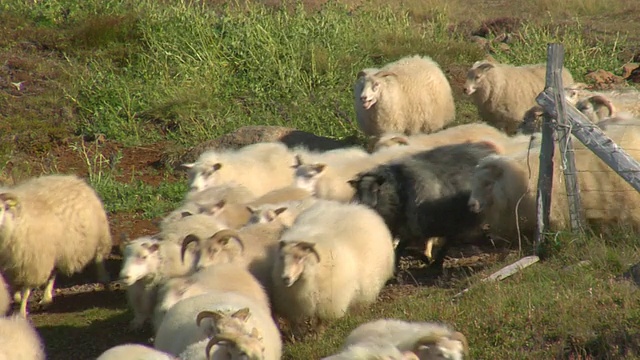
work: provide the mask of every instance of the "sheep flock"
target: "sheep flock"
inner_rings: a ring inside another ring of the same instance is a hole
[[[441,275],[448,248],[468,241],[488,245],[498,238],[509,244],[532,239],[536,223],[537,168],[540,154],[539,127],[534,123],[541,112],[534,99],[544,89],[545,63],[516,66],[480,60],[470,66],[463,92],[475,103],[483,122],[452,126],[456,116],[451,87],[439,65],[427,56],[407,56],[382,67],[362,69],[352,83],[357,124],[370,141],[367,147],[355,146],[320,152],[276,142],[255,143],[236,150],[214,149],[203,152],[196,161],[184,164],[189,188],[182,203],[160,221],[156,234],[125,240],[121,247],[123,258],[119,279],[109,279],[102,263],[113,245],[103,202],[87,182],[73,175],[43,175],[0,190],[0,359],[45,359],[43,342],[28,319],[27,306],[32,289],[45,286],[43,303],[53,302],[56,273],[75,274],[91,263],[96,266],[100,283],[116,280],[125,287],[131,310],[130,331],[138,331],[146,325],[154,328],[153,345],[121,344],[102,353],[97,359],[274,360],[282,358],[283,332],[276,317],[285,319],[291,339],[322,333],[327,323],[344,316],[356,307],[374,304],[384,286],[398,274],[401,256],[413,249],[435,276]],[[372,360],[377,359],[469,359],[470,346],[462,330],[433,318],[421,322],[387,318],[358,325],[344,341],[340,350],[324,359]],[[578,141],[574,141],[579,182],[588,222],[640,226],[640,212],[635,212],[640,196],[635,190],[612,196],[608,191],[632,188]],[[636,159],[640,161],[640,126],[640,107],[639,93],[600,92],[585,90],[565,68],[563,72],[566,99]],[[568,228],[569,215],[560,162],[556,157],[551,226],[554,231]],[[15,314],[5,317],[13,301],[20,305]]]

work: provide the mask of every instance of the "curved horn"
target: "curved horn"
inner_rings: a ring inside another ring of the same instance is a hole
[[[414,350],[419,348],[422,345],[431,346],[429,345],[434,345],[442,338],[442,334],[432,333],[427,335],[426,335],[417,339],[414,344]]]
[[[243,252],[244,253],[245,248],[242,240],[239,233],[236,230],[232,229],[224,229],[217,232],[212,236],[211,236],[209,240],[214,241],[218,241],[225,238],[233,238],[237,240],[240,245],[242,253]]]
[[[211,318],[215,320],[213,321],[217,321],[222,318],[223,315],[218,312],[210,311],[203,311],[197,314],[196,321],[197,326],[200,326],[201,321],[205,319],[206,318]]]
[[[606,107],[609,111],[609,116],[607,117],[613,117],[615,113],[615,109],[613,104],[610,99],[603,95],[593,95],[595,96],[591,96],[588,100],[589,101],[593,104],[599,104]]]
[[[221,342],[225,342],[236,343],[236,337],[224,333],[220,333],[213,336],[206,345],[205,352],[207,359],[208,360],[212,359],[211,358],[211,348]]]
[[[200,244],[200,240],[197,236],[193,234],[189,234],[188,236],[183,239],[181,246],[181,260],[184,264],[184,256],[188,245],[193,242],[198,242],[196,243]]]
[[[450,337],[451,340],[455,340],[461,342],[463,346],[463,350],[465,357],[469,357],[469,349],[468,342],[465,336],[460,332],[455,331]]]

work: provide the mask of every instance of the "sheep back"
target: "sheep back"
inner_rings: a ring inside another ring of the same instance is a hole
[[[168,354],[140,344],[123,344],[111,348],[102,353],[96,360],[138,360],[142,359],[147,360],[176,360],[174,356]]]

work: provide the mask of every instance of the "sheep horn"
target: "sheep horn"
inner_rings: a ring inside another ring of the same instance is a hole
[[[615,109],[613,103],[606,97],[602,95],[593,95],[595,96],[591,96],[588,100],[593,104],[599,104],[605,106],[609,111],[609,116],[607,117],[613,117],[615,113]]]
[[[212,348],[216,345],[221,342],[225,342],[236,343],[237,338],[228,334],[221,333],[215,335],[211,338],[207,344],[205,349],[205,353],[207,357],[207,360],[211,360],[211,355],[210,353]]]
[[[428,346],[434,345],[442,338],[441,334],[432,333],[428,335],[426,335],[416,340],[414,344],[414,350],[416,350],[421,346],[423,345]]]
[[[380,77],[392,76],[396,76],[396,74],[392,72],[388,71],[380,71],[376,73],[375,76]]]
[[[236,230],[232,229],[224,229],[217,232],[212,236],[211,235],[210,240],[215,242],[222,239],[227,238],[235,238],[238,242],[240,245],[242,252],[244,253],[245,248],[242,240],[239,233]]]
[[[181,246],[181,260],[184,264],[184,256],[188,245],[193,242],[198,242],[196,243],[200,244],[200,238],[193,234],[189,234],[188,236],[183,239]]]
[[[217,321],[223,317],[222,313],[211,311],[203,311],[197,314],[196,321],[197,326],[200,326],[201,321],[205,319],[206,318],[211,318],[215,321]]]
[[[455,340],[461,342],[463,346],[463,350],[465,357],[469,357],[469,349],[468,342],[465,336],[460,332],[455,331],[450,337],[451,340]]]

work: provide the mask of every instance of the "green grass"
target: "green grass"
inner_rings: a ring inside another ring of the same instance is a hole
[[[289,0],[279,7],[240,1],[218,6],[212,1],[79,1],[63,0],[39,1],[7,0],[0,4],[0,74],[13,82],[25,81],[21,92],[0,84],[0,182],[11,168],[13,178],[53,172],[66,165],[60,159],[46,166],[36,161],[21,161],[23,155],[37,159],[50,158],[55,147],[68,147],[87,172],[88,181],[99,192],[110,214],[142,219],[156,219],[171,210],[183,198],[187,184],[170,171],[146,168],[124,169],[122,152],[107,157],[97,142],[88,144],[79,140],[103,137],[122,146],[162,147],[162,152],[189,147],[247,125],[283,125],[338,139],[358,135],[351,89],[358,70],[383,64],[414,53],[434,57],[450,79],[456,99],[458,124],[479,120],[475,106],[460,92],[467,67],[487,54],[467,38],[483,21],[501,17],[520,19],[520,39],[491,54],[497,60],[518,65],[545,61],[548,42],[562,42],[565,47],[565,65],[580,82],[590,70],[603,69],[617,73],[637,50],[640,11],[633,0],[483,1],[473,5],[463,0],[439,0],[391,2],[387,0],[345,1],[310,7]],[[366,320],[384,317],[447,322],[469,337],[472,359],[640,359],[639,300],[637,289],[616,277],[640,257],[636,235],[628,231],[606,237],[562,235],[546,243],[547,260],[497,284],[480,284],[478,280],[517,258],[512,257],[470,276],[456,275],[454,282],[405,290],[389,290],[393,301],[383,301],[332,323],[320,338],[285,345],[285,359],[316,359],[336,351],[349,331]],[[115,293],[110,304],[88,302],[88,308],[34,315],[34,321],[44,338],[51,359],[91,358],[110,346],[129,341],[143,341],[152,334],[122,332],[131,317],[121,293]],[[450,301],[454,294],[470,285],[474,287],[457,302]],[[142,180],[149,176],[161,179],[158,186]],[[62,301],[73,309],[75,295]],[[588,266],[566,268],[588,259]]]

